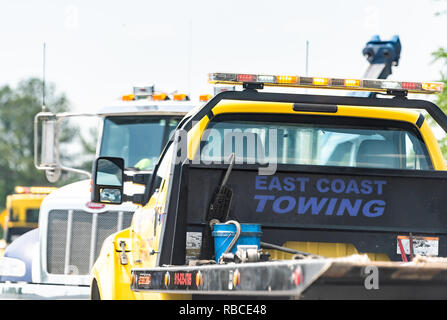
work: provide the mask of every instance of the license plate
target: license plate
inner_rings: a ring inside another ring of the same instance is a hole
[[[413,254],[417,255],[415,254],[426,256],[438,256],[439,241],[439,237],[425,237],[413,236]],[[409,236],[398,236],[397,239],[401,241],[405,254],[410,255],[410,241]],[[400,246],[397,240],[397,254],[401,254]]]

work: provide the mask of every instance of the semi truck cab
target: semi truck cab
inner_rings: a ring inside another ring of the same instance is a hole
[[[40,207],[38,231],[33,237],[29,236],[17,239],[21,245],[16,245],[5,252],[6,260],[0,261],[0,270],[7,271],[0,279],[0,288],[3,295],[17,297],[21,299],[89,299],[91,279],[90,271],[94,261],[99,254],[102,243],[109,234],[129,227],[136,207],[132,202],[117,206],[91,203],[90,199],[91,179],[85,179],[62,187],[43,202]],[[125,95],[119,100],[108,104],[96,113],[87,116],[99,118],[98,141],[96,155],[123,157],[126,161],[126,173],[135,177],[135,181],[152,171],[156,161],[171,133],[177,126],[185,114],[196,106],[187,95],[177,94],[173,95],[155,91],[153,86],[134,87],[133,94]],[[91,174],[75,168],[69,168],[59,162],[58,129],[63,118],[88,115],[82,114],[53,114],[46,111],[35,116],[35,133],[43,132],[41,139],[36,139],[35,154],[36,167],[41,170],[45,170],[50,181],[55,181],[63,170],[85,174],[88,178]],[[145,188],[128,180],[125,188],[127,193],[138,194]],[[26,270],[25,274],[10,272],[17,260],[25,261]],[[35,246],[37,254],[31,257],[17,248]],[[38,149],[38,141],[42,141],[42,148]],[[62,284],[65,290],[57,290]],[[5,264],[1,270],[1,263]]]

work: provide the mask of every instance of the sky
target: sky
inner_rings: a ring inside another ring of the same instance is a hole
[[[447,48],[447,15],[434,16],[436,12],[447,10],[447,0],[396,0],[392,1],[318,0],[277,0],[273,1],[257,0],[191,0],[187,1],[175,0],[78,1],[72,0],[0,1],[0,85],[16,86],[19,81],[32,76],[41,78],[43,73],[43,44],[46,43],[46,80],[55,83],[57,91],[67,94],[73,111],[88,112],[98,110],[109,102],[131,92],[134,85],[154,83],[158,90],[170,92],[176,90],[189,93],[194,101],[200,94],[212,93],[212,87],[207,81],[207,73],[223,72],[304,75],[306,70],[306,41],[309,42],[308,74],[312,76],[361,77],[366,70],[367,63],[361,52],[368,40],[375,34],[388,41],[394,35],[399,35],[402,45],[400,63],[389,79],[412,81],[439,81],[442,64],[432,62],[431,53],[441,47]]]

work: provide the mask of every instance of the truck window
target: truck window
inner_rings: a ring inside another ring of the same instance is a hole
[[[141,117],[127,116],[119,117],[115,116],[105,118],[101,145],[100,156],[112,156],[124,158],[126,167],[134,167],[141,170],[152,170],[170,134],[176,127],[180,119],[176,117]]]
[[[9,208],[9,221],[14,222],[20,221],[19,220],[19,216],[15,209]]]
[[[39,218],[39,208],[33,208],[31,209],[27,209],[26,212],[26,222],[37,223]]]
[[[216,118],[209,126],[201,146],[201,160],[217,162],[227,159],[230,153],[235,152],[237,163],[260,163],[295,164],[330,166],[337,166],[404,169],[421,170],[429,170],[433,168],[425,145],[417,130],[410,125],[402,122],[358,118],[354,119],[318,116],[318,120],[312,120],[308,117],[297,117],[295,122],[291,122],[291,117],[269,115],[268,119],[261,121],[262,115],[248,117],[241,114],[235,121],[226,116]]]
[[[161,160],[159,161],[161,161],[155,174],[153,186],[153,191],[157,191],[157,189],[160,189],[162,182],[168,178],[170,171],[170,166],[173,155],[173,144],[171,144]]]

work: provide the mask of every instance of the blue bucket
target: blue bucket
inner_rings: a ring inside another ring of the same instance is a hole
[[[221,256],[226,250],[231,243],[233,239],[236,234],[236,226],[232,224],[217,223],[213,225],[213,230],[212,234],[214,238],[215,258],[217,263]],[[241,228],[241,232],[240,236],[238,240],[231,251],[234,254],[237,250],[237,245],[257,245],[258,249],[260,248],[260,241],[262,232],[260,224],[240,224]]]

